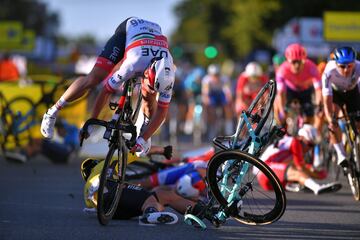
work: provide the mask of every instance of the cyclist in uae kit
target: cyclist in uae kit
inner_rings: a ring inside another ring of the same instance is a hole
[[[130,17],[120,24],[115,33],[108,41],[98,58],[96,63],[92,70],[87,76],[77,79],[67,90],[56,104],[47,111],[44,115],[41,127],[41,132],[45,138],[51,138],[53,135],[53,131],[58,111],[64,107],[69,102],[73,101],[83,95],[86,91],[95,87],[106,78],[103,89],[97,98],[93,112],[92,117],[96,118],[104,105],[109,99],[110,95],[121,88],[122,84],[130,78],[139,77],[143,77],[142,84],[143,103],[142,108],[144,115],[144,120],[141,132],[132,151],[141,156],[146,155],[150,148],[151,144],[150,138],[153,134],[160,126],[167,115],[169,103],[170,103],[175,76],[175,68],[172,57],[168,49],[168,45],[167,38],[162,35],[161,28],[158,24],[136,17]],[[156,104],[157,92],[159,96]],[[115,66],[119,68],[115,71]]]
[[[338,116],[339,106],[345,105],[348,113],[360,113],[360,62],[356,60],[356,53],[354,49],[350,47],[341,47],[335,49],[333,52],[333,60],[328,61],[322,76],[322,93],[324,100],[325,117],[329,125],[330,135],[330,140],[336,151],[338,159],[338,164],[342,166],[346,172],[347,164],[344,147],[341,141],[341,132],[336,117]],[[360,119],[359,115],[356,119],[357,130],[360,131]]]
[[[286,118],[285,106],[293,100],[295,99],[299,100],[304,114],[304,123],[311,123],[314,113],[314,109],[312,101],[312,95],[315,88],[315,104],[319,106],[321,99],[321,78],[316,65],[311,60],[307,59],[307,54],[305,48],[301,45],[296,43],[288,46],[285,51],[286,60],[279,68],[276,72],[276,79],[278,88],[277,109],[280,121],[284,122]]]

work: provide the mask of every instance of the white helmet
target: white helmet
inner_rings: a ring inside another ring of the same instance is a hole
[[[220,66],[217,64],[210,64],[207,69],[208,74],[211,75],[216,75],[220,74]]]
[[[182,176],[177,182],[176,187],[177,193],[186,198],[193,198],[199,196],[200,193],[198,189],[195,188],[192,184],[192,180],[191,176],[187,174],[187,175]]]
[[[249,77],[258,77],[262,75],[263,73],[261,66],[256,62],[251,62],[247,64],[245,70],[245,74]]]
[[[169,57],[159,59],[155,59],[155,60],[150,66],[147,70],[148,72],[148,76],[150,84],[156,91],[161,92],[172,90],[175,79],[175,72],[174,67],[172,62]]]
[[[298,135],[303,137],[305,140],[314,144],[316,144],[320,143],[321,140],[317,132],[317,129],[311,125],[309,124],[304,124],[302,128],[298,130]]]

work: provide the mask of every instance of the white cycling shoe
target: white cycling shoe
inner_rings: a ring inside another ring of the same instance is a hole
[[[341,189],[342,186],[341,183],[337,182],[333,182],[329,183],[320,185],[320,188],[314,193],[317,195],[325,193],[335,192]]]
[[[54,134],[54,130],[56,119],[56,117],[54,116],[52,116],[46,112],[43,116],[43,117],[41,125],[41,132],[45,139],[50,139],[52,138]]]
[[[139,225],[151,226],[155,226],[157,224],[174,224],[178,222],[178,218],[176,214],[169,212],[152,212],[154,213],[150,213],[144,214],[145,215],[139,217]]]

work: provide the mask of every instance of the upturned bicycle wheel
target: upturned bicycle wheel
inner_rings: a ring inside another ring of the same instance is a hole
[[[270,80],[267,84],[264,85],[251,104],[246,112],[247,112],[248,117],[250,124],[256,135],[261,136],[269,132],[271,127],[273,123],[273,118],[272,109],[275,98],[276,92],[276,83],[274,80]],[[236,132],[237,137],[240,141],[244,141],[240,146],[240,150],[245,150],[249,145],[251,140],[249,137],[249,131],[245,123],[245,119],[240,119],[237,134]]]
[[[102,225],[106,225],[112,218],[116,211],[117,207],[123,188],[125,178],[125,174],[127,158],[127,149],[123,144],[119,143],[111,143],[109,150],[105,159],[103,168],[100,177],[99,187],[98,191],[97,210],[97,216],[99,221]]]
[[[286,206],[286,199],[285,192],[278,179],[271,169],[264,163],[253,156],[247,153],[239,151],[221,151],[214,155],[208,164],[207,177],[211,192],[217,201],[225,208],[234,200],[229,199],[235,194],[236,201],[235,210],[232,210],[231,217],[242,223],[250,225],[263,225],[272,223],[278,220],[284,213]]]

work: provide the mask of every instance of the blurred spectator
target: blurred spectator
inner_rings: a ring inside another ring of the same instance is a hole
[[[230,135],[234,129],[233,128],[232,98],[231,82],[228,76],[222,75],[220,70],[220,66],[216,64],[212,64],[208,66],[207,75],[203,77],[202,84],[202,101],[205,108],[207,119],[208,132],[209,136],[207,137],[213,138],[217,133],[218,135],[217,123],[221,123],[223,119],[219,119],[217,115],[217,108],[222,108],[225,118],[224,126],[225,130],[225,134]]]
[[[69,158],[75,157],[78,151],[79,145],[79,139],[78,137],[79,131],[77,127],[68,123],[64,119],[59,119],[56,123],[55,127],[59,136],[57,140],[33,139],[29,145],[19,152],[6,152],[5,155],[7,159],[11,161],[15,161],[24,163],[28,161],[28,159],[40,153],[46,156],[50,160],[55,163],[65,164],[71,159]]]
[[[284,55],[279,53],[278,53],[274,55],[272,59],[272,66],[269,67],[269,72],[268,70],[269,78],[271,79],[275,79],[276,72],[277,70],[280,66],[286,59]]]
[[[187,134],[191,134],[193,132],[194,122],[193,123],[194,117],[194,110],[196,105],[200,105],[202,101],[201,100],[201,83],[202,79],[205,74],[204,68],[200,67],[195,67],[186,77],[184,80],[184,84],[186,92],[186,96],[188,104],[188,110],[186,116],[184,128],[184,132]]]
[[[262,87],[268,80],[268,76],[264,75],[261,67],[257,62],[251,62],[247,64],[244,72],[240,74],[237,82],[236,91],[236,95],[235,110],[238,117],[243,110],[247,110],[247,109]]]
[[[27,70],[27,58],[24,56],[20,55],[16,54],[18,55],[13,55],[11,58],[14,63],[15,64],[17,68],[19,73],[20,79],[26,79],[28,71]]]
[[[16,81],[19,79],[20,75],[17,67],[13,61],[11,59],[9,54],[7,53],[6,52],[0,60],[0,82],[5,81]]]

